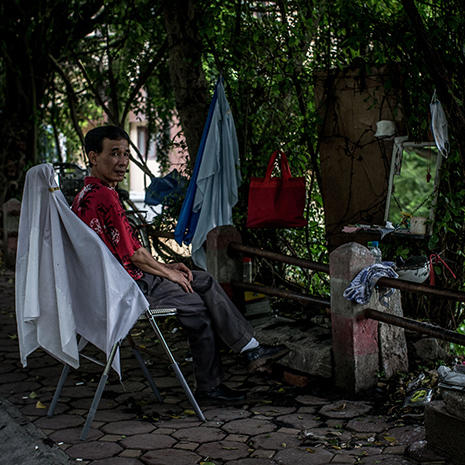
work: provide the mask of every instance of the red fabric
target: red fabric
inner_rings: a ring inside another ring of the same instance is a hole
[[[286,155],[281,151],[275,151],[270,158],[265,178],[251,178],[249,190],[248,205],[247,227],[251,228],[270,227],[278,227],[285,228],[306,226],[307,221],[303,216],[305,206],[306,196],[305,178],[301,177],[293,178],[290,171]],[[278,155],[280,156],[281,177],[271,177],[274,163]]]
[[[119,199],[118,193],[99,179],[94,177],[85,177],[84,187],[75,198],[72,205],[72,209],[79,217],[83,221],[94,230],[105,243],[112,253],[120,262],[133,279],[137,280],[141,278],[143,274],[141,270],[131,263],[130,259],[137,249],[142,247],[127,219]]]

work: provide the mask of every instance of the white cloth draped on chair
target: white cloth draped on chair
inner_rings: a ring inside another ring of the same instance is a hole
[[[59,360],[75,368],[79,367],[79,354],[77,342],[78,334],[109,355],[114,344],[125,337],[138,318],[150,306],[136,283],[128,274],[97,235],[72,212],[56,182],[52,164],[41,164],[30,169],[26,176],[20,219],[16,267],[16,311],[21,361],[26,367],[28,355],[40,347]],[[121,375],[118,353],[112,367]]]

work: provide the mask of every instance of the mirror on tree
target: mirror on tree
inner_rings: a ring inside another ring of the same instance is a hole
[[[389,221],[396,227],[406,228],[410,226],[410,232],[418,234],[429,234],[434,218],[434,207],[437,198],[438,176],[442,157],[439,153],[434,142],[409,142],[406,137],[396,137],[394,141],[389,180],[385,214],[385,221]]]

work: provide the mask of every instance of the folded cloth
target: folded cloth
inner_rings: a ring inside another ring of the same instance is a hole
[[[377,263],[364,268],[360,271],[345,290],[343,296],[347,299],[363,305],[368,303],[371,297],[374,288],[378,280],[383,277],[394,278],[398,278],[398,274],[393,269],[395,263],[386,261],[385,262]],[[392,293],[392,289],[389,293],[384,293],[382,297],[387,297]]]

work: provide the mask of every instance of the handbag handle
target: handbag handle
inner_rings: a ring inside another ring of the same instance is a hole
[[[291,178],[291,174],[287,158],[284,152],[280,150],[275,150],[272,154],[269,161],[265,177],[266,182],[271,180],[271,175],[273,170],[274,164],[278,155],[280,155],[280,159],[281,173],[282,178],[287,180],[287,179]]]

